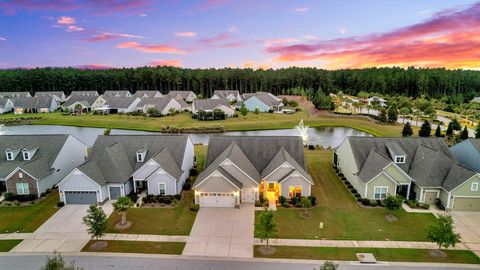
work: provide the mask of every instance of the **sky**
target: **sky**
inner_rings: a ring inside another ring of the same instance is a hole
[[[207,0],[193,1],[171,0],[156,1],[152,0],[0,0],[0,68],[28,68],[52,66],[100,69],[113,67],[174,66],[189,68],[215,68],[232,67],[260,69],[296,66],[330,69],[396,66],[405,67],[444,67],[450,69],[480,69],[480,2],[464,0],[357,0],[353,1],[240,0]]]

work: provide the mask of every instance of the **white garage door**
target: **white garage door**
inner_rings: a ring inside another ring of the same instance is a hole
[[[205,207],[234,207],[235,205],[235,199],[234,194],[230,193],[200,193],[200,206]]]
[[[255,202],[255,190],[251,188],[244,188],[246,189],[242,189],[241,195],[242,199],[242,202]]]

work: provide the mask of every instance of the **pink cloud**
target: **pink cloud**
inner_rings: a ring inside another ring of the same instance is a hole
[[[298,7],[300,8],[295,8],[293,11],[293,12],[298,13],[303,13],[308,11],[311,9],[308,7]]]
[[[196,36],[198,34],[194,32],[177,32],[176,31],[175,36],[182,37],[187,37],[192,38]]]
[[[158,53],[177,54],[186,54],[186,52],[178,48],[169,45],[163,44],[141,44],[137,42],[124,42],[117,45],[117,48],[127,48],[136,50],[141,52],[148,53]]]
[[[182,64],[181,60],[169,59],[155,59],[155,60],[149,63],[148,66],[154,66],[152,67],[159,66],[166,66],[181,67],[182,65]]]
[[[228,0],[206,0],[198,6],[198,9],[202,11],[206,11],[212,9],[225,5],[231,1]]]
[[[103,32],[88,38],[84,39],[85,41],[96,42],[107,41],[114,40],[122,38],[143,39],[144,37],[142,36],[129,34],[121,33],[111,33]]]
[[[57,24],[62,25],[66,25],[75,24],[76,22],[76,20],[74,18],[66,16],[61,16],[61,17],[57,19]]]
[[[4,37],[0,37],[0,41],[5,41],[8,40]]]
[[[89,64],[85,65],[82,65],[76,66],[77,68],[82,69],[89,69],[98,70],[105,69],[109,69],[113,68],[112,65],[108,64]]]
[[[224,32],[212,37],[208,38],[201,39],[199,40],[203,45],[207,47],[226,48],[236,48],[245,46],[247,44],[243,41],[238,41],[232,40],[231,32],[230,31],[228,32]]]
[[[68,27],[66,31],[71,32],[80,32],[85,30],[84,28],[73,25],[72,25],[68,26]]]
[[[210,38],[201,39],[200,41],[203,43],[210,44],[211,44],[227,40],[232,36],[227,32],[224,32]]]

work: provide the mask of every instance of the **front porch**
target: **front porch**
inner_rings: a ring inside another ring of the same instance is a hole
[[[260,194],[260,198],[267,200],[269,204],[273,203],[274,204],[278,201],[278,197],[283,195],[284,197],[288,198],[305,196],[303,193],[304,191],[302,186],[297,185],[288,187],[288,192],[282,189],[282,184],[275,181],[268,181],[262,180],[259,188]]]

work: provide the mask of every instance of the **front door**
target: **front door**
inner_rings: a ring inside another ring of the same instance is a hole
[[[266,185],[266,199],[269,201],[276,201],[278,197],[280,194],[280,186],[278,183],[274,182],[267,182]]]
[[[117,200],[121,195],[121,191],[120,187],[109,187],[110,197],[111,200]]]

